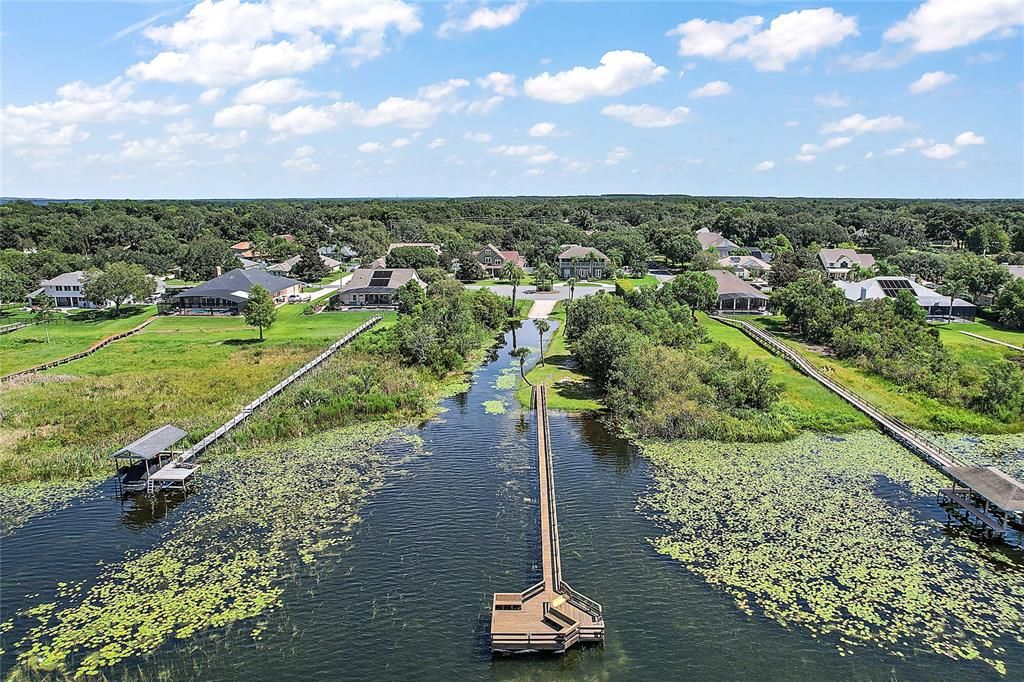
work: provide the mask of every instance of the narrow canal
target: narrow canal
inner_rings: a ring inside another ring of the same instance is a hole
[[[870,648],[842,657],[833,642],[739,610],[733,599],[654,550],[649,540],[662,532],[641,509],[653,483],[649,466],[627,442],[613,435],[595,419],[552,413],[551,424],[564,576],[575,587],[603,604],[608,626],[604,648],[579,648],[561,657],[491,658],[486,631],[492,592],[520,590],[540,578],[535,420],[515,403],[510,378],[517,370],[508,334],[504,345],[478,370],[468,391],[444,401],[444,413],[415,430],[423,445],[391,444],[384,484],[361,509],[349,543],[329,548],[310,569],[299,567],[285,582],[281,606],[268,619],[258,640],[244,624],[170,640],[154,654],[122,666],[152,679],[162,672],[175,679],[232,680],[329,679],[364,680],[396,679],[813,680],[1004,679],[988,666],[951,660],[924,650],[902,658]],[[55,582],[94,581],[98,562],[118,562],[132,552],[158,545],[186,513],[205,504],[202,491],[171,509],[123,508],[103,495],[92,495],[67,509],[30,522],[3,540],[3,619],[52,596]],[[536,331],[528,323],[517,332],[517,343],[537,347]],[[17,652],[8,644],[2,658],[5,672],[13,665]],[[25,629],[17,619],[6,641],[15,642]],[[1020,650],[1011,669],[1021,675]]]

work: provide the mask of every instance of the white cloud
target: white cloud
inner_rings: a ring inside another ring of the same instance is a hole
[[[832,133],[851,132],[857,134],[872,132],[887,132],[902,129],[909,127],[909,123],[900,116],[892,115],[885,115],[875,118],[867,118],[864,114],[857,113],[837,121],[824,124],[821,128],[821,133]]]
[[[402,137],[404,138],[397,138],[391,142],[391,148],[401,148],[406,146],[410,144],[412,140]]]
[[[846,165],[844,164],[839,164],[833,169],[837,172],[842,172],[846,170]]]
[[[477,30],[494,30],[516,23],[528,4],[522,0],[517,1],[497,8],[483,6],[476,9],[466,17],[460,18],[451,16],[439,27],[438,34],[443,37],[462,32],[469,32]]]
[[[0,127],[5,145],[65,146],[85,140],[89,132],[79,129],[82,123],[104,123],[152,117],[177,115],[188,110],[188,106],[171,101],[133,100],[134,84],[119,77],[105,84],[94,86],[78,81],[66,84],[56,90],[59,99],[21,106],[8,104],[0,112]]]
[[[765,160],[754,166],[753,170],[760,172],[765,172],[770,171],[774,169],[775,165],[774,161],[770,160]]]
[[[362,153],[374,153],[379,152],[384,150],[384,146],[377,142],[366,142],[358,145],[357,150]]]
[[[298,147],[294,150],[293,154],[296,158],[303,157],[311,156],[315,151],[314,147],[310,145],[305,145]]]
[[[527,159],[527,163],[532,164],[546,164],[554,161],[559,157],[554,152],[548,151],[543,153],[531,156]]]
[[[617,165],[622,161],[630,157],[632,153],[629,149],[623,146],[616,146],[608,153],[604,161],[604,165],[609,166]]]
[[[928,0],[915,9],[903,20],[890,27],[884,34],[885,41],[897,43],[908,43],[911,50],[917,53],[935,52],[968,45],[990,36],[1004,37],[1014,28],[1024,24],[1024,5],[1014,0],[972,0],[962,1],[940,0]]]
[[[679,55],[696,56],[729,61],[745,59],[751,62],[758,71],[783,71],[789,63],[815,54],[821,49],[837,45],[848,37],[858,35],[856,18],[844,16],[831,8],[826,8],[795,11],[778,15],[763,31],[764,18],[760,16],[747,16],[730,23],[695,19],[680,24],[667,34],[679,37]]]
[[[980,53],[966,57],[965,61],[969,64],[976,65],[992,63],[999,60],[1003,57],[1002,53],[998,53],[983,51]]]
[[[956,136],[954,143],[956,146],[979,145],[985,144],[985,138],[976,134],[972,131],[966,131]]]
[[[305,157],[285,159],[282,163],[282,167],[305,172],[313,172],[320,169],[320,165],[316,163],[312,158]]]
[[[883,154],[885,156],[893,156],[900,155],[905,153],[906,149],[902,147],[894,147],[896,148],[891,148],[884,151]]]
[[[602,57],[599,66],[592,68],[580,66],[553,74],[545,72],[524,82],[524,92],[532,98],[556,103],[575,103],[593,96],[616,96],[638,87],[658,82],[668,73],[668,69],[657,65],[647,54],[626,50],[606,52]]]
[[[239,104],[275,104],[286,103],[305,98],[316,96],[318,93],[304,88],[302,82],[295,78],[278,78],[280,79],[264,80],[251,84],[240,91],[235,98],[235,102]]]
[[[921,137],[915,137],[902,143],[901,147],[914,149],[925,147],[934,144],[934,140],[929,138],[928,139]]]
[[[443,138],[435,138],[428,143],[427,146],[431,150],[439,148],[446,144],[446,140]]]
[[[397,0],[378,0],[374,2],[324,2],[320,0],[264,0],[253,2],[203,0],[192,7],[186,17],[169,25],[151,25],[142,34],[165,49],[149,60],[137,63],[128,69],[128,75],[138,79],[196,83],[209,86],[229,84],[305,71],[328,60],[338,48],[353,64],[378,56],[386,50],[387,37],[391,32],[407,35],[422,29],[417,6]],[[326,43],[324,37],[338,42]]]
[[[548,149],[543,145],[500,145],[489,149],[491,153],[507,156],[530,156],[544,153]]]
[[[850,144],[853,138],[846,136],[840,137],[834,137],[827,140],[823,144],[808,143],[802,144],[800,150],[801,154],[816,154]]]
[[[224,150],[240,147],[248,140],[248,132],[244,130],[214,134],[196,129],[194,124],[191,120],[165,126],[165,136],[160,138],[153,137],[123,142],[121,149],[113,160],[148,161],[159,167],[188,167],[208,164],[202,164],[188,156],[188,151],[193,148]]]
[[[716,80],[707,83],[693,90],[689,93],[691,98],[711,97],[727,95],[732,92],[732,88],[726,81]]]
[[[252,127],[260,124],[264,121],[266,112],[264,106],[257,104],[237,104],[222,109],[214,115],[213,123],[215,127],[230,128],[234,127],[241,128]]]
[[[473,101],[466,108],[467,114],[476,114],[481,115],[489,113],[497,107],[504,101],[504,97],[497,95],[491,97]]]
[[[551,122],[538,122],[529,129],[528,134],[532,137],[549,137],[557,135],[556,128],[556,124]]]
[[[221,88],[210,88],[201,93],[198,99],[201,104],[210,104],[222,97],[225,91]]]
[[[799,121],[793,120],[789,120],[784,123],[784,127],[788,128],[797,127],[800,125]]]
[[[544,171],[538,168],[532,168],[524,171],[524,176],[538,176],[543,175]]]
[[[925,72],[919,79],[908,85],[908,91],[912,94],[919,94],[933,90],[950,83],[957,79],[956,75],[950,74],[943,71]]]
[[[490,73],[486,76],[476,79],[476,83],[482,88],[494,91],[496,94],[506,96],[516,96],[518,93],[516,86],[516,77],[512,74],[496,71]]]
[[[462,138],[470,142],[481,143],[488,143],[492,141],[492,136],[490,133],[482,132],[465,132]]]
[[[873,151],[870,151],[865,154],[864,159],[867,160],[873,159],[875,155]]]
[[[602,114],[626,122],[635,127],[646,128],[659,128],[673,126],[684,122],[688,117],[690,110],[682,106],[669,110],[647,104],[635,105],[613,104],[605,107],[601,110]]]
[[[939,143],[932,146],[921,149],[921,154],[929,158],[942,160],[951,157],[959,153],[959,150],[955,147],[951,145],[943,143]]]
[[[847,107],[850,103],[849,98],[843,96],[837,92],[833,92],[828,94],[820,94],[815,96],[813,102],[814,100],[815,105],[822,107],[837,108]]]
[[[809,162],[813,161],[817,158],[817,154],[806,154],[802,153],[794,156],[793,160],[800,162]]]

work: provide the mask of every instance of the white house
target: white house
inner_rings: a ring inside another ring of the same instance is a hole
[[[80,270],[59,275],[51,279],[42,281],[39,289],[32,292],[27,296],[29,302],[34,305],[38,299],[45,295],[53,298],[57,308],[77,308],[100,309],[111,307],[115,304],[111,300],[100,304],[85,299],[84,291],[84,271]],[[159,301],[166,289],[165,283],[159,278],[149,275],[157,283],[153,299]],[[130,298],[125,303],[133,303],[134,299]]]
[[[845,248],[835,248],[833,249],[821,249],[818,254],[819,262],[832,280],[844,280],[848,279],[852,270],[856,267],[873,268],[876,262],[872,255],[859,253],[853,249]]]
[[[909,290],[917,300],[919,306],[925,310],[927,318],[932,320],[947,319],[974,320],[977,308],[971,303],[959,298],[946,296],[906,277],[877,277],[857,282],[835,281],[834,285],[842,290],[848,301],[857,302],[885,298],[896,298],[901,290]]]
[[[725,267],[731,268],[740,279],[746,280],[761,279],[767,272],[771,270],[771,266],[763,260],[754,256],[727,256],[719,259],[719,264]]]

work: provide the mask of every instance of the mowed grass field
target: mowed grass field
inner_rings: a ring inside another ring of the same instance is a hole
[[[303,317],[301,305],[280,307],[276,324],[266,332],[262,344],[255,328],[246,326],[242,317],[162,317],[138,334],[106,347],[94,354],[0,389],[0,484],[80,479],[112,471],[108,454],[157,427],[170,422],[187,430],[196,441],[331,343],[375,314],[368,312],[327,313]],[[385,324],[393,323],[394,313],[385,313]]]
[[[860,428],[871,428],[871,422],[847,403],[816,381],[799,372],[787,362],[763,349],[738,329],[709,318],[701,312],[698,317],[707,330],[711,340],[727,344],[752,359],[766,362],[771,368],[775,379],[783,384],[784,389],[776,409],[786,416],[796,427],[827,433],[848,431]]]
[[[916,428],[939,431],[994,434],[1024,431],[1024,423],[1007,423],[969,409],[946,404],[919,391],[898,385],[882,377],[869,373],[850,363],[826,356],[789,336],[783,326],[784,320],[778,317],[768,318],[757,318],[754,322],[763,326],[800,353],[819,369],[876,406]],[[950,330],[944,325],[939,328],[942,341],[954,355],[966,361],[981,364],[1014,354],[1013,350],[960,334],[956,329],[958,325],[952,325]]]
[[[559,301],[556,305],[550,319],[558,325],[554,331],[545,334],[544,345],[545,365],[541,365],[539,361],[526,375],[528,380],[534,385],[543,384],[549,387],[548,405],[552,409],[574,412],[596,411],[603,409],[598,393],[590,382],[588,377],[576,370],[573,364],[571,353],[567,348],[563,337],[565,321],[564,302]],[[526,407],[530,404],[532,388],[520,380],[516,395],[518,401]],[[532,320],[524,323],[532,326]]]
[[[985,345],[995,349],[1002,348],[997,344],[990,344],[982,340],[971,337],[960,332],[965,331],[992,339],[1024,348],[1024,331],[1013,331],[1002,327],[992,322],[981,320],[971,323],[956,323],[935,325],[939,329],[942,342],[951,347],[967,345]],[[1004,351],[1013,351],[1002,346]]]
[[[123,312],[120,317],[109,317],[96,321],[74,321],[67,319],[48,324],[49,343],[46,339],[48,331],[44,325],[34,325],[0,336],[0,376],[29,368],[86,350],[95,343],[107,337],[132,328],[140,324],[156,312],[155,306],[133,308]]]

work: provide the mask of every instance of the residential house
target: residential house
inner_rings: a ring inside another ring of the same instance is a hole
[[[260,269],[240,269],[235,269],[172,297],[173,302],[178,311],[187,314],[238,314],[243,312],[253,286],[258,285],[268,290],[275,299],[301,293],[302,283],[296,280],[272,274]]]
[[[573,277],[580,280],[594,280],[603,279],[610,268],[611,262],[607,256],[595,248],[573,244],[562,246],[562,251],[557,258],[557,273],[561,278],[566,279]]]
[[[38,299],[45,295],[54,299],[57,308],[77,308],[100,309],[110,307],[115,304],[111,301],[97,303],[86,299],[84,293],[84,271],[76,271],[62,274],[51,279],[42,281],[39,288],[26,296],[29,302],[34,305]],[[150,276],[156,283],[155,293],[152,299],[157,300],[161,298],[166,289],[165,282],[151,275]],[[126,303],[135,302],[130,298]]]
[[[358,256],[358,252],[353,249],[350,245],[346,244],[339,247],[335,245],[326,245],[318,248],[319,255],[327,256],[345,261],[349,261]]]
[[[399,288],[411,281],[415,282],[423,288],[427,286],[417,275],[415,269],[409,268],[383,269],[362,268],[355,270],[351,278],[331,299],[331,307],[359,307],[366,306],[379,307],[396,305],[395,296]]]
[[[406,243],[390,243],[387,250],[388,253],[397,248],[414,247],[426,248],[432,250],[436,255],[440,256],[442,252],[442,248],[437,244],[426,242],[410,242]]]
[[[259,253],[255,251],[254,246],[251,241],[241,241],[229,247],[235,255],[235,256],[241,259],[257,259],[261,257]]]
[[[859,302],[884,298],[896,298],[901,290],[909,290],[915,297],[919,305],[925,310],[927,318],[931,320],[943,320],[952,319],[973,321],[976,314],[975,305],[962,299],[943,295],[907,277],[875,277],[862,281],[852,282],[840,280],[833,283],[841,289],[848,301]]]
[[[712,249],[718,253],[719,258],[723,258],[731,253],[732,250],[741,248],[740,246],[723,236],[722,234],[710,231],[708,228],[702,228],[696,231],[695,235],[700,243],[703,250]]]
[[[299,254],[274,265],[269,266],[265,269],[272,274],[280,276],[289,276],[302,257]],[[325,267],[331,272],[335,272],[339,270],[341,266],[341,262],[327,256],[319,255]]]
[[[856,267],[872,269],[876,262],[872,255],[859,253],[853,249],[845,248],[826,248],[819,251],[818,258],[821,265],[832,280],[848,280]]]
[[[503,251],[499,249],[492,244],[487,244],[483,249],[471,253],[481,264],[488,277],[494,278],[499,277],[503,267],[506,262],[512,262],[521,268],[525,268],[525,259],[520,255],[518,251],[512,250]]]
[[[761,279],[771,270],[771,266],[763,260],[754,256],[737,256],[731,255],[723,258],[719,259],[719,264],[725,267],[731,268],[736,275],[741,279],[746,280],[752,280]]]
[[[738,277],[732,272],[725,270],[710,270],[705,272],[716,280],[718,292],[716,311],[722,313],[767,314],[768,310],[769,297]]]
[[[1006,265],[1012,277],[1016,279],[1024,279],[1024,265]]]

